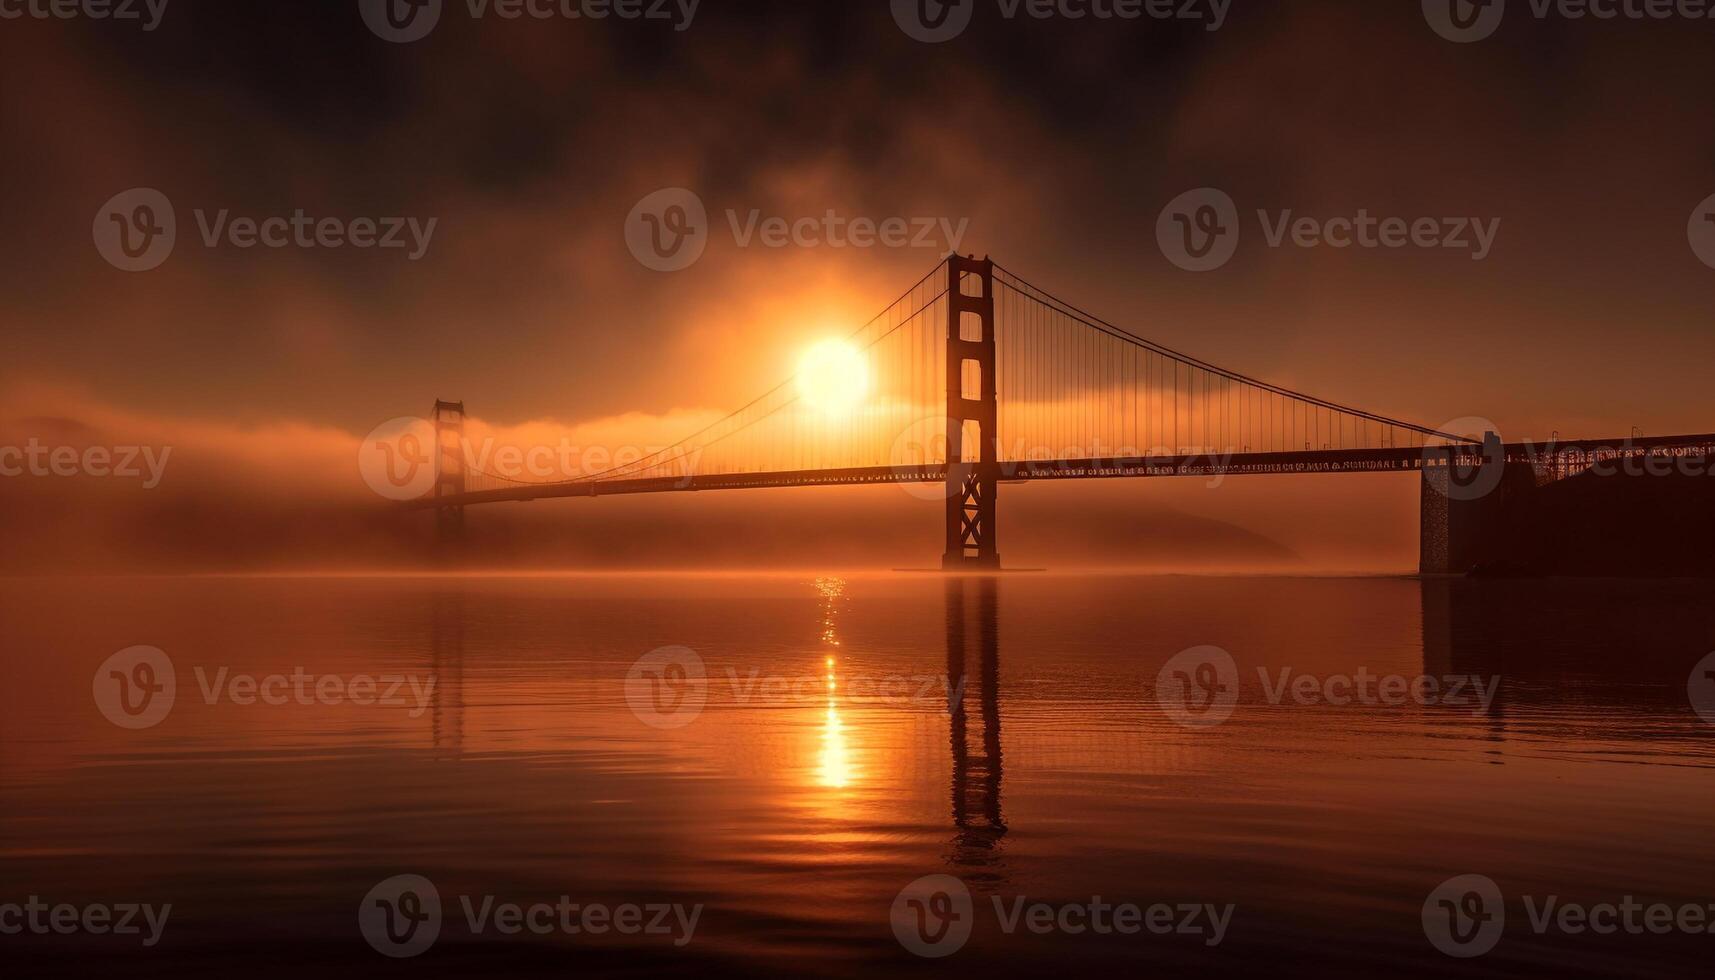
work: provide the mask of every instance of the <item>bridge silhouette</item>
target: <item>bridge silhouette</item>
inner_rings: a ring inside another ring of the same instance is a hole
[[[870,484],[908,484],[921,496],[945,501],[946,533],[943,566],[950,570],[999,568],[998,491],[1000,484],[1050,480],[1416,471],[1422,478],[1422,572],[1463,572],[1473,566],[1507,499],[1610,460],[1642,456],[1707,456],[1715,446],[1715,434],[1503,444],[1493,433],[1452,433],[1336,403],[1231,371],[1160,345],[1081,310],[988,260],[951,255],[848,338],[866,365],[871,387],[861,404],[835,412],[807,403],[791,378],[664,450],[575,479],[533,482],[487,473],[471,465],[464,451],[464,403],[437,400],[434,411],[436,476],[431,493],[407,505],[436,511],[443,535],[458,534],[468,506],[566,497]]]

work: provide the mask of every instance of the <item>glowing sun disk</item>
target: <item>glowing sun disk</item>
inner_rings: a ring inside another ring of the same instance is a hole
[[[856,408],[868,395],[870,386],[868,363],[863,352],[844,340],[826,340],[806,350],[800,361],[797,377],[797,388],[800,398],[812,408],[832,414],[848,412]]]

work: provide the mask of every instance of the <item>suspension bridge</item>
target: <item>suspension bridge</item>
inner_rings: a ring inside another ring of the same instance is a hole
[[[407,506],[434,510],[443,534],[459,533],[467,506],[565,497],[868,484],[920,484],[945,503],[945,569],[999,568],[998,487],[1004,483],[1076,479],[1413,471],[1422,473],[1422,570],[1427,573],[1468,571],[1506,499],[1611,459],[1638,456],[1707,456],[1715,446],[1715,435],[1505,444],[1492,434],[1446,432],[1332,402],[1222,368],[1151,341],[1081,310],[985,258],[950,256],[849,337],[870,382],[862,402],[836,413],[808,403],[791,379],[661,451],[578,478],[533,482],[486,473],[472,466],[464,450],[464,403],[436,401],[433,491]]]

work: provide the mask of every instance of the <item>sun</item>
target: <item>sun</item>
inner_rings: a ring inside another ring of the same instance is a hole
[[[836,339],[821,342],[807,349],[801,357],[797,377],[797,388],[800,398],[812,408],[831,414],[845,413],[853,410],[868,396],[870,386],[869,367],[863,352],[848,342]]]

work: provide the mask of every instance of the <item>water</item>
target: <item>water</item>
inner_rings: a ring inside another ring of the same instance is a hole
[[[226,976],[418,969],[453,975],[627,973],[862,975],[953,968],[1002,974],[1138,967],[1181,973],[1410,974],[1704,975],[1715,935],[1535,932],[1524,897],[1584,903],[1715,903],[1715,729],[1694,711],[1693,666],[1715,646],[1715,591],[1704,585],[1022,575],[948,582],[936,576],[634,576],[463,578],[193,578],[7,581],[0,589],[0,902],[172,904],[156,945],[117,935],[0,935],[18,975],[101,972]],[[464,907],[557,902],[696,908],[695,932],[617,934],[472,931]],[[1438,884],[1463,873],[1487,876],[1504,893],[1505,927],[1491,953],[1452,960],[1429,942],[1423,908]],[[896,937],[889,909],[913,880],[938,873],[960,878],[972,896],[970,939],[946,961],[915,957]],[[402,873],[428,878],[442,902],[440,935],[418,958],[393,960],[370,948],[358,921],[377,884]],[[125,730],[98,711],[98,665],[138,643],[161,648],[176,671],[176,701],[154,727]],[[1198,905],[1197,932],[1124,935],[1004,928],[1016,902],[1087,905]],[[1305,674],[1316,684],[1357,676],[1473,676],[1496,689],[1394,704],[1332,704],[1281,685]],[[1232,655],[1231,717],[1216,726],[1225,675],[1187,668],[1185,691],[1157,679],[1175,653],[1212,645]],[[314,697],[314,678],[344,684],[401,677],[397,707]],[[309,703],[248,703],[243,679],[309,677]],[[1217,943],[1212,920],[1232,906]]]

